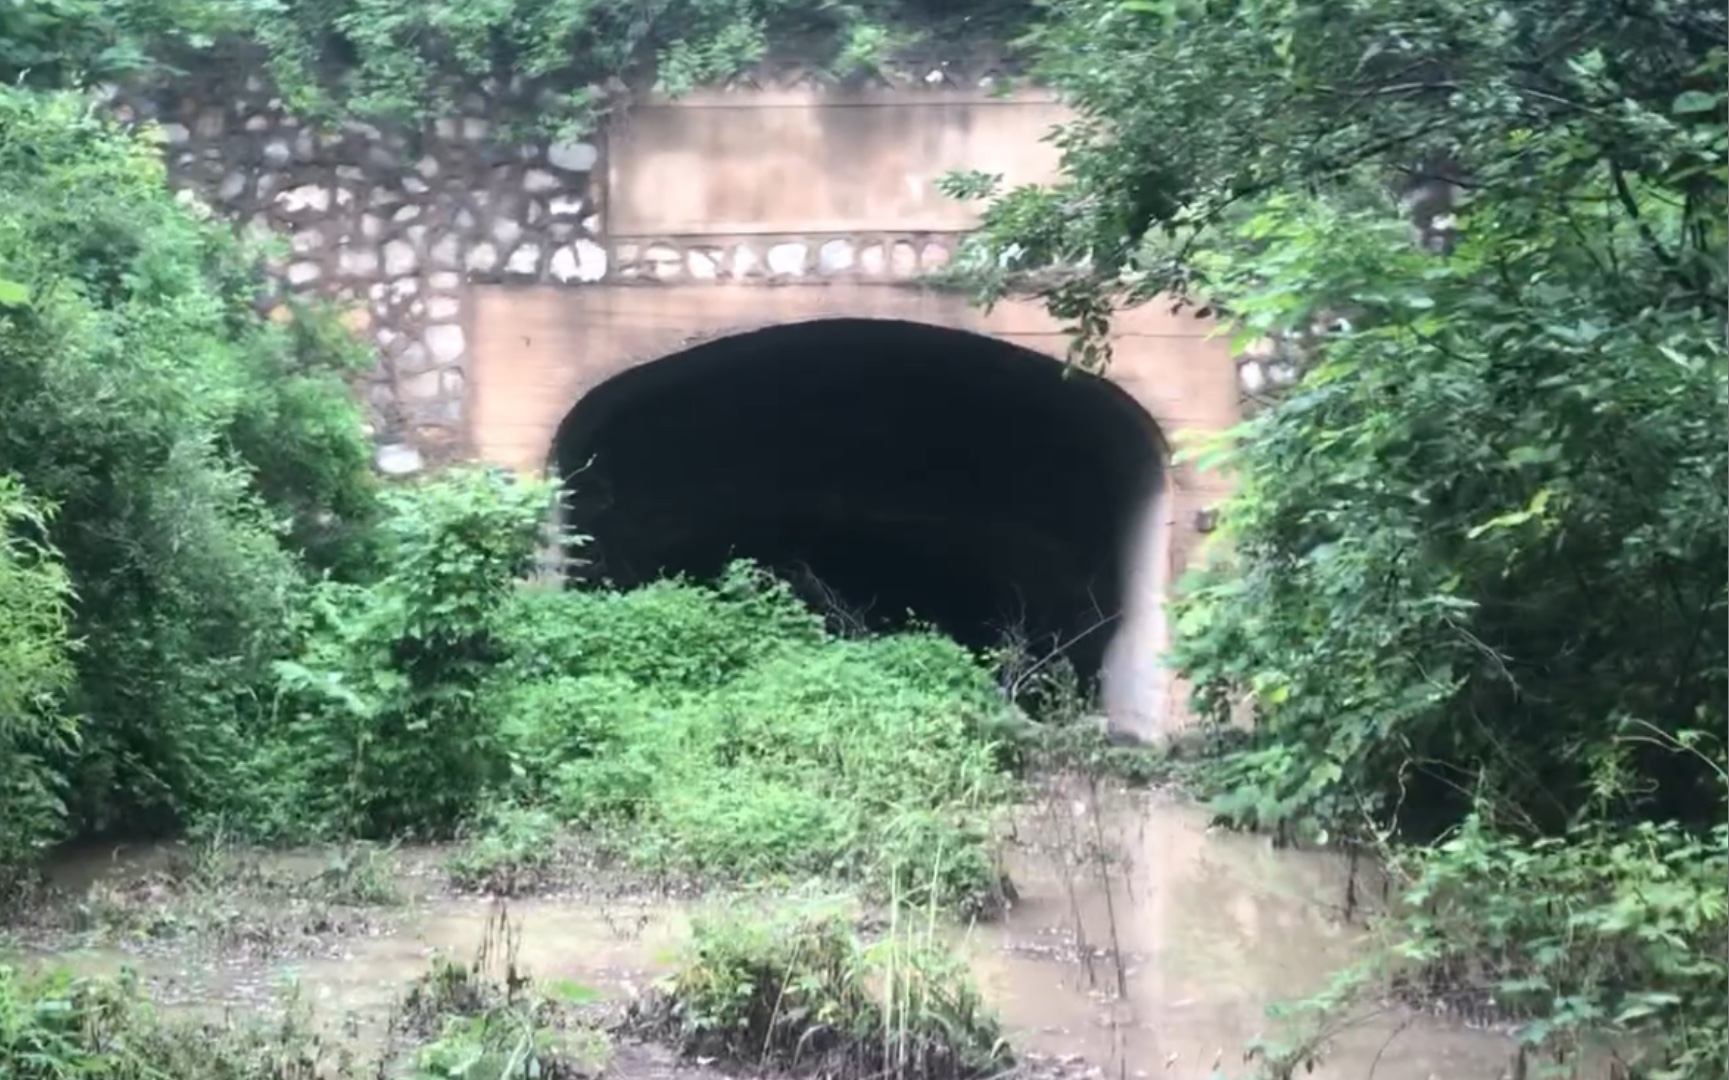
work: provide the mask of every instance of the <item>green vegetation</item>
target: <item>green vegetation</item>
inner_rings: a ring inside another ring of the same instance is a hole
[[[906,926],[897,919],[885,934],[869,941],[856,930],[857,914],[841,904],[815,903],[765,912],[732,913],[695,925],[690,950],[676,973],[661,984],[657,996],[638,1009],[637,1023],[662,1036],[668,1035],[689,1054],[828,1076],[888,1076],[947,1080],[1001,1075],[1014,1063],[993,1017],[985,1010],[967,971],[940,939],[934,911]],[[891,909],[904,918],[909,910],[897,904]]]
[[[364,563],[373,488],[358,409],[342,377],[361,359],[310,312],[283,328],[257,318],[251,256],[225,228],[200,220],[170,195],[157,152],[100,121],[81,97],[0,89],[0,391],[0,487],[8,529],[0,571],[7,611],[0,739],[6,750],[7,822],[0,853],[15,855],[72,831],[99,832],[124,823],[134,831],[174,828],[202,814],[219,798],[260,707],[272,657],[285,647],[284,626],[310,574],[326,569],[347,574]]]
[[[1684,0],[1626,5],[1383,0],[1343,5],[1201,4],[1161,0],[1058,0],[1037,39],[1042,71],[1081,111],[1063,135],[1064,180],[1052,188],[993,193],[987,177],[955,177],[957,193],[991,193],[988,227],[960,268],[985,300],[1030,291],[1076,327],[1079,360],[1108,363],[1103,334],[1114,308],[1173,291],[1237,319],[1242,342],[1270,337],[1300,378],[1220,445],[1189,450],[1237,477],[1214,564],[1185,584],[1175,651],[1203,716],[1224,729],[1245,706],[1254,719],[1250,737],[1207,769],[1220,813],[1242,825],[1377,846],[1409,885],[1397,952],[1407,985],[1502,1002],[1531,1049],[1566,1054],[1591,1031],[1618,1033],[1645,1051],[1634,1067],[1649,1077],[1715,1076],[1725,1071],[1725,699],[1729,367],[1725,364],[1725,13]],[[1433,253],[1412,242],[1412,219],[1427,227]]]
[[[1725,730],[1729,728],[1729,445],[1726,16],[1712,4],[1373,0],[1317,5],[1177,0],[1050,0],[1026,44],[1076,108],[1056,186],[997,192],[988,176],[954,177],[955,194],[989,197],[986,228],[954,268],[983,301],[1034,294],[1074,328],[1078,361],[1104,365],[1111,312],[1162,293],[1231,317],[1242,338],[1271,340],[1296,378],[1225,441],[1188,451],[1236,476],[1212,564],[1185,583],[1174,646],[1214,752],[1185,766],[1232,824],[1375,850],[1403,889],[1386,954],[1307,1006],[1324,1015],[1380,976],[1419,997],[1498,1002],[1531,1052],[1564,1058],[1598,1034],[1638,1048],[1638,1074],[1664,1080],[1723,1075],[1729,990]],[[478,469],[380,491],[348,381],[368,360],[322,309],[261,320],[258,251],[168,193],[157,148],[107,125],[81,89],[263,49],[277,90],[310,116],[418,123],[456,111],[463,87],[493,79],[527,124],[567,132],[624,103],[620,81],[652,68],[666,89],[717,79],[801,39],[839,75],[869,68],[929,14],[909,4],[752,0],[547,3],[27,0],[0,9],[0,881],[66,838],[179,832],[273,842],[464,837],[445,869],[457,886],[511,894],[559,884],[573,837],[646,873],[757,881],[821,879],[942,911],[988,911],[1001,891],[990,835],[1029,748],[1012,709],[974,658],[933,633],[841,640],[773,581],[742,565],[717,584],[559,592],[524,585],[552,491]],[[971,1076],[999,1065],[997,1035],[926,938],[871,945],[839,916],[798,914],[790,922],[706,924],[658,1019],[686,1045],[784,1065],[834,1051],[854,1070]],[[188,1040],[121,989],[0,972],[0,1056],[21,1076],[301,1076],[318,1048],[297,1038]],[[587,1051],[556,1036],[561,1005],[475,987],[443,969],[423,989],[423,1075],[468,1076],[478,1062],[560,1075],[589,1068]],[[1046,743],[1045,758],[1090,772],[1162,768],[1073,731]],[[347,902],[377,903],[384,885],[359,856],[329,879]],[[136,934],[180,933],[112,897],[96,921]],[[949,14],[1020,27],[1021,4],[981,3]],[[1301,1039],[1261,1055],[1287,1073],[1311,1050]]]
[[[303,116],[326,121],[350,117],[416,126],[455,114],[479,86],[493,86],[519,135],[586,133],[603,113],[628,105],[626,82],[637,86],[646,76],[660,89],[677,94],[731,77],[793,47],[795,60],[822,77],[843,80],[866,76],[885,62],[935,40],[951,48],[964,37],[982,43],[1007,42],[1028,22],[1036,7],[1026,0],[667,0],[648,5],[630,0],[506,0],[478,5],[455,0],[294,0],[265,4],[236,0],[82,0],[78,2],[29,0],[0,9],[0,79],[52,86],[164,75],[238,57],[261,62],[290,106]]]
[[[294,1001],[281,1018],[200,1022],[153,1009],[134,978],[76,979],[67,974],[29,975],[0,964],[0,1056],[7,1077],[19,1080],[141,1080],[171,1076],[175,1080],[357,1080],[379,1076],[406,1076],[421,1080],[456,1080],[475,1077],[541,1077],[556,1080],[598,1075],[610,1051],[608,1035],[577,1014],[592,995],[583,987],[560,983],[537,984],[521,971],[514,945],[501,918],[492,923],[477,957],[465,964],[441,958],[409,987],[382,1044],[363,1055],[318,1030],[307,1010]]]

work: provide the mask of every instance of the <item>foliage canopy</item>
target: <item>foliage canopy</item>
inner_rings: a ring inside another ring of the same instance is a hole
[[[1059,133],[1064,176],[1051,187],[996,191],[988,176],[954,177],[955,193],[990,196],[986,226],[960,264],[983,301],[1030,291],[1076,328],[1078,360],[1104,364],[1111,311],[1161,295],[1212,308],[1235,322],[1238,346],[1270,338],[1301,379],[1222,442],[1190,452],[1236,476],[1215,564],[1186,583],[1174,652],[1204,717],[1224,726],[1247,704],[1255,736],[1216,768],[1220,810],[1239,822],[1373,840],[1441,838],[1413,854],[1409,956],[1540,1016],[1525,1029],[1532,1042],[1565,1042],[1593,1024],[1657,1035],[1653,1076],[1714,1075],[1722,1071],[1725,921],[1721,877],[1725,708],[1729,364],[1725,361],[1726,163],[1724,11],[1684,0],[1599,4],[1376,0],[1300,5],[1261,0],[1056,0],[1037,35],[1041,72],[1077,105],[1079,119]],[[1417,246],[1407,217],[1432,214],[1437,178],[1453,191],[1441,252]],[[1534,894],[1491,867],[1512,864],[1549,874],[1563,893]],[[1663,896],[1627,893],[1647,879],[1675,882]],[[1659,944],[1634,927],[1669,925]]]

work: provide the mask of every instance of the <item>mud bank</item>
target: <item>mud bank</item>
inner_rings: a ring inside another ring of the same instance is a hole
[[[1310,852],[1276,851],[1263,839],[1210,830],[1203,812],[1154,793],[1055,788],[1019,811],[1003,854],[1019,897],[999,920],[950,931],[1022,1057],[1072,1075],[1191,1078],[1249,1074],[1244,1047],[1281,1032],[1267,1006],[1313,994],[1367,944],[1360,920],[1344,919],[1347,872],[1343,860]],[[405,987],[436,955],[465,958],[478,951],[504,902],[522,967],[535,978],[580,983],[616,1007],[632,1001],[675,964],[693,918],[725,896],[674,899],[597,880],[556,895],[501,900],[450,895],[440,884],[438,848],[389,855],[391,904],[339,893],[333,901],[234,891],[208,903],[200,915],[171,915],[176,898],[145,893],[134,901],[152,916],[123,933],[101,927],[102,911],[172,855],[166,850],[87,854],[54,867],[61,898],[54,917],[16,930],[6,952],[30,964],[63,964],[90,974],[133,968],[165,1005],[202,1011],[267,1011],[295,998],[344,1037],[363,1041],[384,1028]],[[1314,1077],[1395,1080],[1495,1080],[1508,1074],[1511,1039],[1378,1005],[1347,1019],[1328,1039]],[[260,881],[307,881],[329,872],[329,852],[270,856],[257,864]],[[646,1075],[669,1065],[663,1057],[638,1047],[616,1059],[616,1075]]]

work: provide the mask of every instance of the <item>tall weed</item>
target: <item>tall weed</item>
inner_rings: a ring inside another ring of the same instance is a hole
[[[500,688],[499,699],[520,797],[555,807],[567,821],[605,830],[641,864],[734,877],[815,876],[860,881],[882,889],[896,873],[941,892],[946,902],[986,906],[994,901],[997,877],[991,854],[991,812],[1013,793],[996,745],[1006,708],[984,668],[954,642],[926,632],[855,641],[831,637],[785,586],[741,564],[716,588],[669,581],[630,593],[531,594],[518,599],[529,617],[508,619],[517,678]]]

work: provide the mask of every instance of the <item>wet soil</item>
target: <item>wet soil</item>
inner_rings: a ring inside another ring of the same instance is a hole
[[[1281,1033],[1267,1007],[1315,993],[1367,944],[1361,918],[1344,918],[1349,871],[1342,857],[1272,848],[1266,839],[1213,831],[1201,811],[1160,794],[1053,784],[1019,813],[1003,854],[1019,899],[995,922],[952,929],[989,1000],[1000,1012],[1029,1075],[1201,1078],[1246,1075],[1245,1045]],[[229,883],[197,891],[173,884],[184,850],[158,848],[68,856],[52,869],[58,897],[0,939],[0,951],[32,964],[59,963],[90,974],[133,969],[162,1004],[203,1012],[268,1012],[296,1000],[345,1038],[363,1041],[384,1031],[405,988],[437,954],[465,960],[480,948],[500,903],[506,904],[522,967],[536,979],[572,981],[597,991],[610,1008],[623,1009],[674,963],[693,916],[718,898],[631,878],[590,863],[563,878],[555,894],[511,899],[451,895],[439,870],[446,849],[403,849],[387,856],[393,904],[347,886],[320,890],[344,856],[306,851],[255,858]],[[1393,1080],[1496,1080],[1507,1075],[1514,1045],[1506,1036],[1384,1004],[1364,1008],[1331,1033],[1313,1077]],[[609,1073],[627,1079],[692,1072],[659,1047],[619,1046]],[[1354,902],[1376,892],[1359,881]]]

